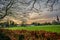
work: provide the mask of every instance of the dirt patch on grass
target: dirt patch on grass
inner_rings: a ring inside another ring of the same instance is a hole
[[[0,40],[60,40],[60,33],[50,32],[48,32],[43,30],[37,31],[33,31],[21,30],[10,30],[4,29],[0,29]]]

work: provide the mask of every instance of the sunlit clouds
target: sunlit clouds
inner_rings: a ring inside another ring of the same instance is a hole
[[[49,6],[46,6],[46,1],[48,0],[41,0],[43,1],[37,0],[34,6],[34,7],[33,9],[32,6],[34,2],[33,0],[18,0],[12,7],[10,10],[12,13],[13,14],[9,16],[14,17],[13,20],[15,17],[16,20],[21,21],[22,16],[23,18],[23,13],[27,13],[27,15],[29,18],[27,21],[27,23],[31,24],[29,23],[34,22],[42,22],[40,23],[47,22],[51,22],[56,19],[57,14],[60,18],[60,0],[59,1],[58,3],[56,2],[53,7],[54,10],[52,11],[47,10],[49,9]],[[0,1],[0,10],[6,5],[3,5],[3,1]],[[7,4],[9,2],[7,1],[5,4]],[[50,5],[50,3],[47,4]],[[30,9],[32,8],[32,10]],[[24,3],[21,3],[22,2]],[[24,4],[25,3],[27,4]],[[15,20],[14,19],[14,21],[15,21]]]

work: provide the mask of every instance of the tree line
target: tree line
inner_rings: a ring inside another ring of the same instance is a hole
[[[5,22],[1,23],[0,22],[0,27],[13,27],[18,26],[16,27],[21,26],[22,27],[23,26],[27,26],[25,27],[30,26],[37,26],[48,25],[60,25],[59,17],[57,16],[56,15],[56,20],[54,20],[51,22],[47,22],[43,23],[33,22],[30,24],[26,24],[20,23],[22,24],[17,24],[13,21],[9,21],[9,20]]]

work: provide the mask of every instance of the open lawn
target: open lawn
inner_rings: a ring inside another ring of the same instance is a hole
[[[60,25],[45,25],[43,26],[33,26],[21,27],[12,27],[6,28],[4,29],[15,30],[27,30],[31,31],[36,30],[37,31],[42,30],[47,31],[60,33]]]

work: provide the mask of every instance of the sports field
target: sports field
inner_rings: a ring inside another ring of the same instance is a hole
[[[42,30],[47,31],[60,33],[60,25],[45,25],[43,26],[33,26],[21,27],[12,27],[6,28],[4,29],[15,30],[25,30],[32,31],[36,30],[37,31]]]

